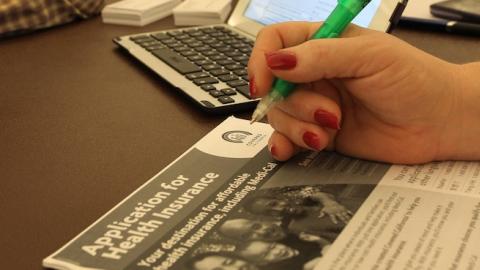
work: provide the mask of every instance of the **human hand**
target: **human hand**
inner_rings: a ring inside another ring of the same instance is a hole
[[[325,204],[318,217],[321,218],[326,214],[328,215],[334,224],[338,224],[338,220],[341,220],[344,224],[345,222],[346,225],[353,215],[353,213],[344,206],[336,202],[331,202],[333,203]]]
[[[267,119],[275,130],[269,141],[269,149],[277,160],[286,160],[302,148],[317,150],[327,149],[366,159],[408,164],[447,159],[471,159],[480,158],[480,150],[472,151],[469,143],[472,136],[460,130],[470,128],[471,121],[466,120],[468,97],[462,89],[462,66],[449,63],[425,53],[390,35],[350,25],[341,38],[306,41],[320,25],[315,23],[291,22],[266,27],[258,35],[249,63],[249,72],[251,79],[251,96],[262,97],[269,91],[274,76],[299,84],[297,90],[286,99],[270,110]]]

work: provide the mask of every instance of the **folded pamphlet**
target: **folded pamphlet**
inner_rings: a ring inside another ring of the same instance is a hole
[[[169,165],[68,243],[42,262],[45,267],[65,270],[88,269],[120,270],[125,269],[168,270],[201,270],[222,269],[225,264],[231,269],[331,270],[336,269],[465,269],[469,270],[480,269],[480,162],[451,161],[409,166],[395,165],[356,159],[333,152],[301,152],[286,163],[272,160],[266,144],[272,131],[269,125],[261,123],[250,125],[248,121],[230,117]]]
[[[171,15],[174,7],[181,3],[181,0],[124,0],[105,6],[102,12],[102,18],[104,23],[120,24],[138,26],[143,26],[168,16]]]
[[[231,0],[187,0],[180,4],[173,10],[175,25],[179,26],[192,25],[201,25],[218,24],[223,23],[229,14],[232,7]]]

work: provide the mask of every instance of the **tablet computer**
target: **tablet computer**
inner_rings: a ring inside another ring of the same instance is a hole
[[[300,1],[282,0],[239,0],[235,9],[228,22],[228,24],[252,34],[256,34],[263,26],[271,24],[289,21],[324,21],[337,4],[337,0],[304,0]],[[399,14],[405,7],[407,1],[391,0],[372,0],[356,18],[351,22],[363,27],[386,32],[397,22]]]

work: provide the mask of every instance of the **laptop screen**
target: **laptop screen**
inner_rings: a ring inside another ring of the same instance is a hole
[[[288,21],[324,21],[327,17],[337,4],[337,0],[299,0],[295,1],[289,0],[251,0],[246,10],[244,15],[250,19],[262,24],[266,25]],[[381,0],[372,0],[365,8],[352,22],[363,27],[368,27],[380,4]]]

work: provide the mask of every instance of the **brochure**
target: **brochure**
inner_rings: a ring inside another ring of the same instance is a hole
[[[250,125],[248,121],[230,117],[198,142],[191,148],[68,243],[42,262],[45,267],[60,269],[143,269],[147,270],[188,269],[198,270],[215,269],[238,269],[246,270],[269,269],[459,269],[473,270],[480,268],[480,163],[453,161],[410,166],[394,165],[356,159],[333,152],[302,152],[287,162],[279,162],[272,159],[267,148],[267,142],[272,130],[269,125],[261,123]]]

